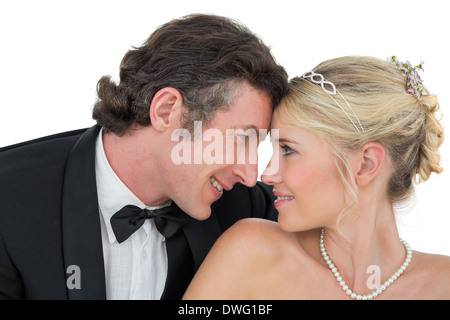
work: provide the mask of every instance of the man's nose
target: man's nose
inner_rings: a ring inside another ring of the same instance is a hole
[[[249,187],[252,187],[256,185],[258,174],[258,168],[257,164],[238,164],[233,167],[232,172],[232,173],[240,179],[236,182],[239,182]]]

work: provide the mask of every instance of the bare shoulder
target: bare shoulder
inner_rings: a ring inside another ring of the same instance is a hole
[[[223,234],[214,245],[195,276],[184,297],[186,299],[249,299],[261,283],[261,279],[267,279],[268,274],[277,273],[286,255],[286,250],[298,243],[292,235],[282,230],[277,223],[261,219],[250,218],[238,221]]]
[[[279,226],[276,222],[255,218],[247,218],[237,222],[224,233],[218,240],[213,249],[219,251],[223,254],[229,256],[233,256],[237,259],[244,259],[247,265],[251,266],[253,264],[260,266],[266,266],[270,264],[273,268],[273,261],[278,261],[281,255],[283,255],[294,247],[298,247],[298,243],[294,235],[283,230]]]
[[[413,271],[416,279],[420,279],[420,281],[423,285],[421,286],[420,298],[427,299],[431,299],[435,300],[439,299],[450,300],[450,257],[443,255],[426,253],[414,251],[413,254],[413,260],[417,260],[415,262]]]
[[[225,233],[223,237],[223,241],[239,241],[243,240],[250,246],[261,246],[262,243],[269,249],[273,249],[273,247],[279,248],[281,242],[273,242],[276,241],[282,241],[283,244],[296,243],[295,238],[292,234],[281,229],[278,223],[264,219],[252,218],[246,218],[248,219],[243,219],[237,222],[229,229]]]
[[[428,262],[431,266],[430,269],[432,270],[431,275],[435,284],[435,290],[433,290],[434,295],[433,299],[441,299],[450,300],[450,257],[442,255],[434,254],[426,254]]]

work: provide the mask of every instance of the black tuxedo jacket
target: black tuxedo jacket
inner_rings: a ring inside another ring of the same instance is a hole
[[[95,174],[95,143],[100,127],[94,126],[88,129],[67,132],[11,146],[0,149],[0,299],[106,299],[105,278]],[[166,241],[168,257],[168,274],[162,299],[180,299],[197,269],[220,234],[238,220],[247,217],[258,217],[276,220],[277,214],[273,206],[272,188],[259,182],[253,189],[238,184],[213,204],[211,217],[204,221],[198,221],[189,217],[183,231]],[[77,276],[79,287],[70,285],[72,276]]]

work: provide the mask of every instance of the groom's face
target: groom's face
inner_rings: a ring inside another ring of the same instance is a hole
[[[177,203],[186,213],[199,220],[203,220],[209,217],[211,213],[211,204],[219,199],[225,190],[231,190],[236,183],[241,183],[250,187],[255,185],[258,177],[257,154],[257,147],[269,128],[272,112],[271,101],[267,94],[254,88],[247,84],[243,84],[230,107],[217,111],[208,126],[197,123],[189,140],[177,139],[178,143],[172,147],[171,154],[172,163],[168,163],[166,169],[169,175],[167,180],[169,197]]]

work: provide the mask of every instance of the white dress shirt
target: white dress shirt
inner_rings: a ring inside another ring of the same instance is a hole
[[[169,205],[170,203],[155,207],[148,207],[133,194],[118,177],[109,164],[104,151],[102,138],[103,130],[101,130],[96,142],[96,149],[95,164],[97,188],[102,235],[102,240],[105,268],[106,291],[107,299],[116,300],[153,299],[160,299],[163,292],[167,275],[167,255],[164,237],[159,233],[152,219],[147,219],[140,229],[122,243],[118,243],[116,239],[109,220],[115,213],[126,205],[135,205],[141,208],[147,208],[151,210]]]

